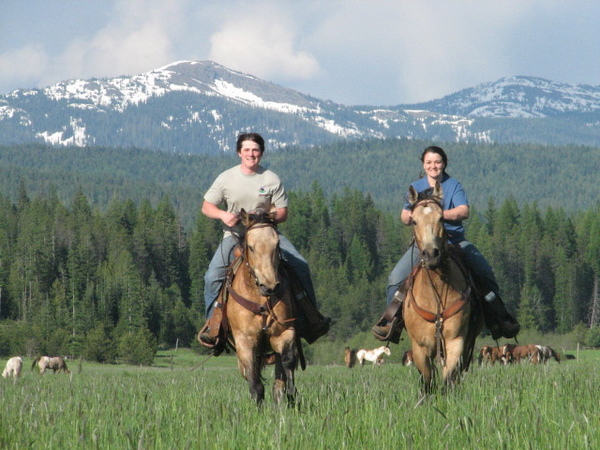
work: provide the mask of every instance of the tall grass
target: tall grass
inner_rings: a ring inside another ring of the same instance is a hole
[[[221,449],[244,448],[278,449],[331,448],[504,448],[600,448],[600,367],[597,352],[586,351],[581,360],[541,365],[475,366],[450,393],[421,398],[418,392],[418,375],[415,369],[387,363],[380,367],[309,366],[306,371],[297,373],[298,403],[295,408],[276,407],[268,394],[264,406],[258,409],[250,399],[247,383],[238,374],[233,356],[223,356],[205,361],[203,357],[179,350],[173,358],[167,353],[157,360],[159,367],[106,366],[86,363],[70,364],[72,374],[40,375],[30,371],[31,361],[25,360],[25,375],[18,380],[0,379],[2,410],[0,414],[0,448],[167,448],[217,448]],[[267,387],[272,381],[272,371],[269,367],[265,372]]]

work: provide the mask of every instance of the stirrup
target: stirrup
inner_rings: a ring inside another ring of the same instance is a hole
[[[226,348],[226,340],[221,337],[220,329],[218,329],[216,336],[213,336],[210,330],[209,324],[207,322],[198,333],[197,337],[197,341],[203,346],[211,350],[214,357],[215,356],[219,356]]]
[[[213,337],[210,333],[210,328],[207,322],[198,333],[197,338],[198,342],[205,347],[212,349],[216,346],[218,339],[218,335]]]
[[[384,336],[377,333],[372,329],[372,333],[375,338],[381,341],[388,341],[393,343],[398,344],[400,340],[403,326],[403,320],[399,317],[395,316],[389,324],[388,322],[389,329],[388,333]],[[385,325],[380,326],[386,326]]]

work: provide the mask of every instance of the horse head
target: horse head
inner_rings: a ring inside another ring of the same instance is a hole
[[[279,252],[279,236],[276,229],[275,220],[276,209],[273,207],[269,212],[259,209],[252,213],[248,213],[242,209],[240,213],[241,221],[245,228],[244,251],[247,264],[250,269],[253,277],[263,296],[271,296],[277,294],[280,288],[280,280],[278,274],[279,261],[280,257]]]
[[[443,220],[443,208],[441,204],[443,192],[439,183],[437,181],[432,193],[420,194],[411,186],[409,189],[409,203],[412,209],[412,221],[414,237],[420,252],[421,264],[429,269],[435,269],[439,267],[445,257],[447,248],[446,235]]]

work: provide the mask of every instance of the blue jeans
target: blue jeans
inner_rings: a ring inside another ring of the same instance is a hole
[[[459,244],[464,254],[464,260],[466,267],[482,280],[489,291],[493,291],[499,298],[499,288],[492,268],[484,256],[470,241],[463,240]],[[388,283],[386,291],[387,303],[389,305],[399,287],[410,274],[414,266],[418,264],[420,260],[420,252],[416,244],[413,244],[402,257],[391,272],[388,278]]]
[[[205,274],[204,295],[206,317],[209,318],[212,316],[213,305],[220,291],[222,284],[226,277],[228,268],[233,261],[233,250],[238,242],[238,238],[231,236],[227,236],[222,240],[211,261]],[[284,236],[279,233],[281,258],[293,269],[312,304],[316,307],[316,296],[309,267],[307,262],[300,254],[291,242]]]

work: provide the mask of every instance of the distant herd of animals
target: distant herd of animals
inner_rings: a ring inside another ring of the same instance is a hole
[[[52,357],[46,356],[41,356],[34,359],[30,370],[34,370],[37,364],[41,376],[49,369],[53,371],[53,373],[62,372],[66,374],[70,373],[64,358],[57,356]],[[2,377],[7,378],[11,377],[15,379],[20,377],[22,372],[23,360],[21,356],[16,356],[9,359],[2,374]]]
[[[478,361],[480,365],[485,363],[493,365],[497,362],[503,365],[507,365],[511,363],[521,363],[542,364],[553,359],[557,362],[561,362],[560,354],[550,347],[535,344],[523,345],[506,344],[500,347],[484,346],[479,350]],[[385,355],[392,356],[389,346],[381,346],[374,349],[361,349],[357,350],[345,347],[344,359],[346,367],[351,368],[358,364],[363,368],[365,361],[372,362],[373,366],[379,366],[383,364]],[[32,371],[37,365],[41,376],[49,369],[55,372],[70,373],[64,358],[58,356],[52,357],[42,356],[34,359],[31,367]],[[22,357],[16,356],[9,359],[1,376],[7,378],[11,377],[16,378],[21,376],[23,361]],[[406,350],[402,358],[402,364],[406,366],[413,365],[412,350]],[[574,359],[574,355],[566,354],[565,359]]]
[[[561,360],[560,355],[553,349],[549,346],[545,346],[534,344],[524,345],[506,344],[500,347],[493,347],[488,345],[484,345],[479,352],[478,361],[479,365],[486,363],[493,365],[496,362],[505,365],[512,363],[520,363],[543,364],[553,359],[560,364]],[[357,350],[345,347],[344,359],[346,367],[350,368],[354,367],[357,363],[362,367],[365,360],[373,362],[373,366],[379,366],[384,363],[383,355],[391,356],[391,352],[388,346],[382,346],[378,348],[370,350],[363,349]],[[402,364],[406,366],[410,366],[414,364],[412,350],[408,350],[404,352],[402,359]],[[566,354],[565,359],[575,359],[574,355]]]
[[[548,346],[544,346],[535,344],[524,345],[506,344],[500,347],[483,346],[479,353],[478,360],[479,364],[487,363],[492,364],[498,362],[504,365],[511,363],[519,363],[526,362],[534,364],[546,363],[549,360],[553,359],[560,364],[560,356],[555,350]],[[566,359],[575,359],[570,355],[566,355]]]

